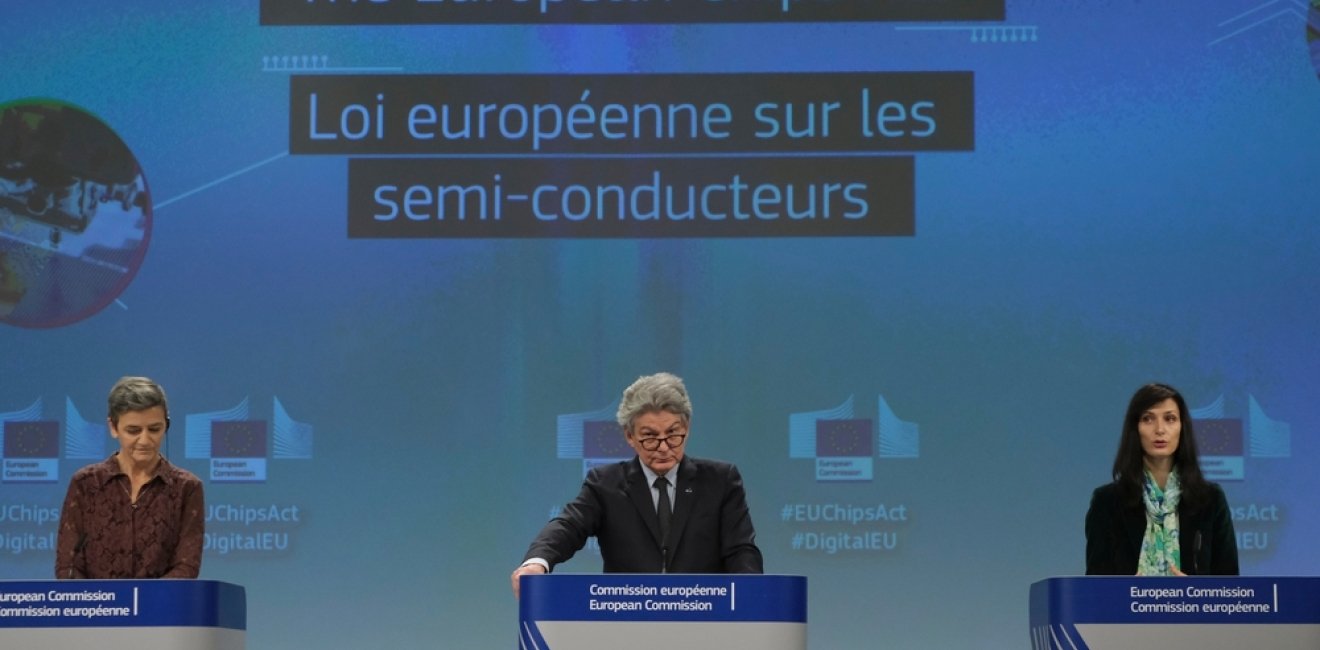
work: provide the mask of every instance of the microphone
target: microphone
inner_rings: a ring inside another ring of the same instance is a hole
[[[1196,533],[1194,540],[1194,552],[1192,566],[1194,574],[1200,574],[1198,563],[1200,553],[1202,546],[1202,531],[1198,530]]]
[[[662,551],[662,560],[661,573],[668,573],[668,554],[669,550],[668,546],[662,546],[661,553]]]

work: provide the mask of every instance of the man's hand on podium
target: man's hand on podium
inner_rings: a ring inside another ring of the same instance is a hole
[[[535,575],[544,574],[548,572],[545,566],[531,561],[518,567],[512,574],[511,578],[513,593],[517,599],[520,595],[520,583],[519,578],[523,575]]]

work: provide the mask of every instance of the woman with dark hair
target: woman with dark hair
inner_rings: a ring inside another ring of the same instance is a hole
[[[1095,490],[1085,519],[1087,575],[1237,575],[1239,571],[1235,534],[1223,489],[1205,479],[1200,469],[1192,422],[1184,398],[1171,386],[1153,383],[1139,388],[1129,403],[1112,472],[1113,481]]]

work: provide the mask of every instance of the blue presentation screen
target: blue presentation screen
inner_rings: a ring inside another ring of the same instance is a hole
[[[1027,642],[1028,585],[1085,571],[1083,522],[1092,489],[1108,481],[1128,397],[1147,381],[1176,385],[1192,407],[1204,472],[1227,491],[1246,575],[1317,575],[1320,346],[1320,1],[1306,0],[1099,1],[593,0],[116,2],[8,0],[0,18],[0,580],[52,578],[57,520],[70,475],[118,449],[106,430],[105,394],[120,375],[150,375],[169,391],[172,420],[164,454],[204,480],[208,512],[202,578],[245,585],[254,648],[492,648],[514,643],[518,609],[508,579],[536,531],[576,493],[588,468],[631,456],[613,421],[622,389],[640,375],[669,370],[685,378],[695,405],[687,453],[738,464],[768,572],[807,576],[812,648],[1019,648]],[[558,571],[600,571],[594,541]]]

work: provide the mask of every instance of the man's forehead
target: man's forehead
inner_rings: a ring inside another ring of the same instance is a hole
[[[655,412],[646,413],[638,417],[636,423],[638,429],[667,429],[682,423],[681,416],[665,411]]]

